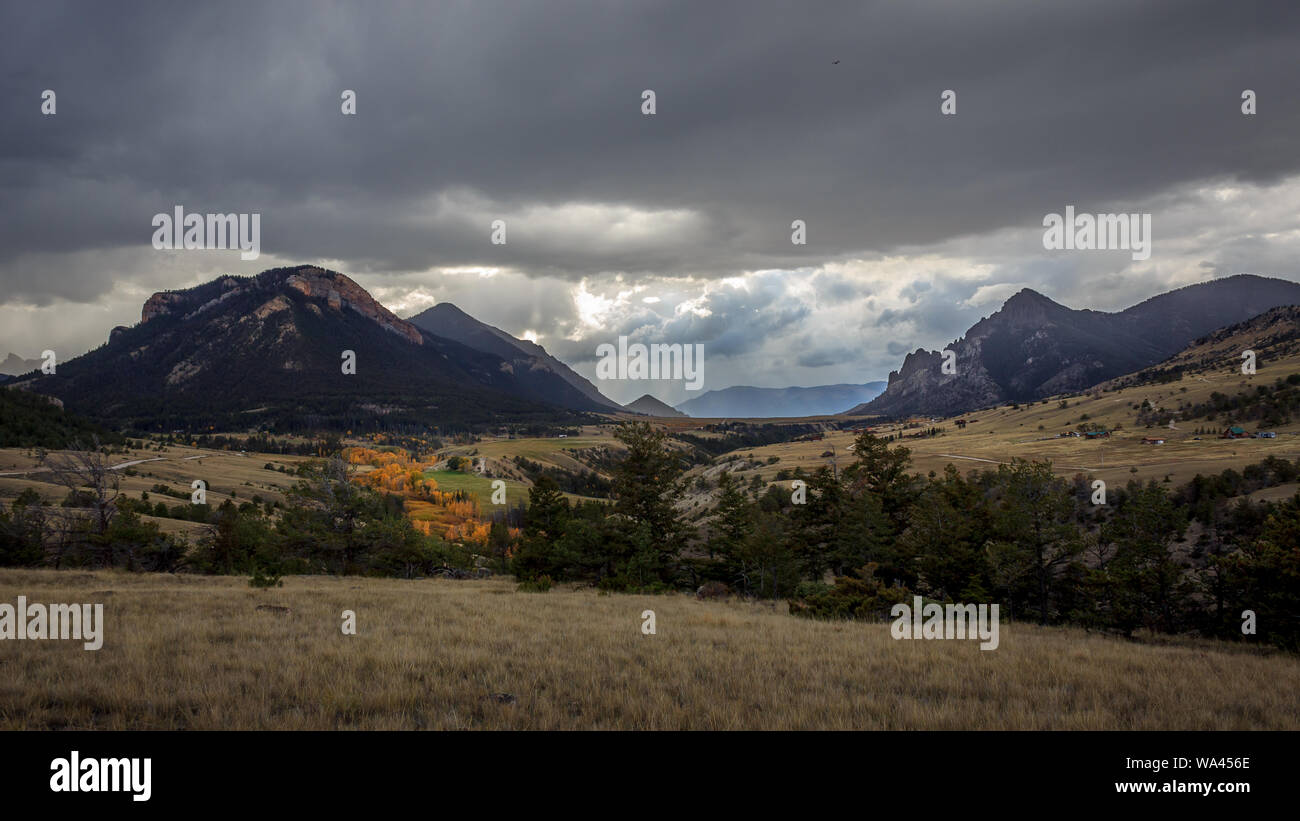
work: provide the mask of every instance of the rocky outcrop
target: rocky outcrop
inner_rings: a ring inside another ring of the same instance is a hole
[[[330,309],[338,311],[347,308],[355,311],[380,325],[384,329],[404,337],[413,344],[423,345],[423,336],[414,325],[399,318],[377,302],[360,286],[345,275],[312,266],[303,266],[292,270],[284,279],[285,286],[309,298],[323,300]]]
[[[875,413],[945,413],[951,408],[977,408],[997,403],[1001,397],[1001,389],[990,377],[978,358],[978,341],[959,340],[951,346],[958,355],[956,374],[943,374],[942,369],[943,356],[941,352],[920,349],[907,355],[901,368],[889,375],[886,391],[869,405],[879,402],[883,408],[872,408]],[[888,397],[886,402],[879,401]]]
[[[275,313],[280,311],[287,310],[291,307],[287,299],[283,296],[277,295],[262,305],[253,312],[253,316],[257,319],[262,320]]]
[[[185,305],[187,300],[184,292],[177,292],[170,291],[154,293],[145,303],[142,310],[141,323],[146,323],[161,315],[172,313],[176,307]]]

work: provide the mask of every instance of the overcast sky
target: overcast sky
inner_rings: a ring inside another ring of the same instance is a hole
[[[0,351],[34,357],[49,347],[65,358],[101,344],[114,325],[135,323],[149,294],[285,264],[316,263],[347,273],[403,317],[444,300],[512,333],[535,340],[591,378],[598,344],[617,339],[705,344],[705,388],[858,383],[885,378],[909,349],[941,347],[1025,286],[1074,308],[1120,309],[1170,288],[1243,271],[1300,280],[1300,15],[1293,3],[1100,0],[1064,5],[1040,2],[659,2],[61,3],[47,0],[0,9]],[[1088,213],[1151,213],[1154,252],[1143,262],[1122,251],[1044,251],[1042,218],[1069,205]],[[260,213],[262,257],[243,261],[237,251],[154,251],[152,217],[180,205],[190,211]],[[672,403],[689,397],[678,382],[600,383],[609,397],[624,402],[648,391]],[[807,222],[807,245],[791,244],[791,221]],[[1258,114],[1242,115],[1242,90],[1256,91]],[[507,244],[490,243],[490,224],[505,220]],[[940,113],[943,90],[956,91],[956,115]],[[356,115],[340,112],[343,90],[356,91]],[[43,90],[56,91],[56,114],[41,113]],[[656,92],[657,113],[642,114],[643,90]]]

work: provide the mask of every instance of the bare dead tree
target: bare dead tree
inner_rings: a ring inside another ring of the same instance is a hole
[[[90,522],[102,550],[111,552],[111,546],[105,536],[118,512],[117,501],[120,491],[120,473],[113,469],[103,451],[98,438],[94,437],[89,446],[75,439],[65,451],[44,454],[40,464],[53,478],[53,482],[67,488],[75,500],[86,500],[92,512]],[[73,521],[64,521],[66,533],[75,530]],[[107,564],[111,564],[111,555],[99,557]]]

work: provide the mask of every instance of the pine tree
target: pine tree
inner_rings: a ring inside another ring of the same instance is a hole
[[[719,478],[720,499],[715,510],[715,521],[712,535],[706,544],[711,558],[717,555],[727,558],[732,557],[752,532],[755,513],[755,505],[749,501],[739,489],[736,483],[729,473],[723,472]]]
[[[1025,595],[1037,610],[1040,624],[1047,624],[1051,616],[1051,594],[1058,573],[1081,554],[1084,546],[1080,531],[1074,519],[1075,501],[1069,484],[1055,476],[1050,463],[1016,460],[1010,466],[1001,464],[994,478],[999,496],[993,515],[995,540],[991,546],[994,570],[998,581],[1014,594]]]
[[[991,585],[985,545],[992,535],[987,506],[979,486],[962,478],[955,467],[949,463],[942,478],[929,483],[912,509],[907,530],[899,538],[900,555],[915,566],[924,585],[920,592],[951,601],[989,601]]]
[[[682,460],[667,446],[667,433],[648,422],[624,422],[615,432],[615,437],[627,447],[627,454],[615,472],[614,491],[616,498],[615,511],[644,526],[654,549],[663,554],[666,560],[674,560],[686,541],[686,527],[675,506],[684,493],[681,486]]]
[[[890,447],[886,441],[868,432],[863,432],[855,439],[853,451],[856,461],[844,470],[844,477],[848,491],[855,495],[864,491],[875,493],[885,513],[892,521],[896,530],[901,531],[906,527],[908,511],[914,502],[917,490],[916,482],[909,472],[911,462],[909,449],[905,447]]]
[[[546,474],[541,474],[529,492],[529,503],[526,515],[523,538],[510,564],[512,571],[520,581],[536,579],[543,575],[558,576],[565,561],[558,543],[568,531],[570,522],[570,507],[553,478]]]
[[[1144,486],[1136,481],[1130,481],[1117,503],[1116,510],[1101,531],[1102,541],[1115,544],[1115,554],[1107,569],[1109,578],[1114,588],[1114,621],[1127,635],[1137,626],[1151,626],[1173,633],[1178,623],[1179,604],[1184,594],[1183,569],[1173,556],[1174,540],[1182,536],[1187,524],[1185,513],[1177,508],[1164,489],[1153,481]]]
[[[529,491],[529,503],[526,514],[525,533],[531,537],[544,537],[554,540],[563,534],[565,524],[569,516],[569,503],[560,490],[555,480],[548,474],[541,474]]]

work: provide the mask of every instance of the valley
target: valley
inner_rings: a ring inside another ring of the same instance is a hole
[[[1241,687],[1298,676],[1288,618],[1287,555],[1267,551],[1286,541],[1300,483],[1300,309],[1280,305],[1198,337],[1168,357],[1082,388],[934,413],[873,413],[876,403],[973,396],[908,358],[908,390],[883,393],[850,413],[782,416],[779,408],[881,386],[826,386],[805,394],[744,388],[709,399],[771,404],[768,416],[691,417],[649,395],[622,407],[541,348],[447,306],[401,321],[341,274],[302,266],[149,298],[138,327],[116,330],[109,345],[4,391],[5,418],[0,463],[0,545],[11,558],[0,584],[73,594],[83,584],[114,598],[108,612],[114,686],[89,683],[80,658],[54,650],[24,670],[14,694],[48,686],[55,696],[0,716],[0,726],[127,728],[879,728],[1167,729],[1296,728],[1286,693],[1264,687],[1255,701],[1187,687],[1190,663],[1231,669]],[[898,653],[883,620],[891,601],[1001,600],[1006,623],[993,663],[950,643],[918,642]],[[170,701],[134,698],[147,648],[175,641],[174,629],[192,630],[197,643],[171,659]],[[254,650],[219,671],[223,681],[256,681],[229,698],[203,688],[215,647],[232,642]],[[1060,565],[1035,565],[1029,516],[1045,517]],[[341,651],[336,620],[343,609],[361,614],[363,652]],[[269,359],[280,370],[304,375],[312,391],[298,394],[272,378],[245,378]],[[329,334],[344,334],[359,366],[351,376],[318,343]],[[1236,616],[1248,602],[1264,611],[1264,641],[1240,636]],[[1034,294],[1008,300],[1013,316],[1061,314]],[[319,679],[323,658],[348,680],[372,682],[368,696]],[[281,678],[264,676],[273,657],[312,698],[293,703]],[[1151,571],[1177,579],[1174,608],[1145,584]],[[120,358],[149,360],[123,388],[108,378]],[[208,355],[211,328],[240,353],[227,361]],[[146,629],[139,619],[176,607],[180,620]],[[1110,498],[1099,505],[1079,489],[1100,478]],[[440,671],[414,683],[404,671],[418,661]],[[659,632],[640,633],[638,615],[654,611]],[[975,664],[996,699],[971,684]],[[1096,671],[1097,664],[1122,665],[1132,676]],[[1242,350],[1254,354],[1255,372],[1242,373]],[[582,669],[580,687],[556,676]],[[55,682],[85,695],[65,700]]]

